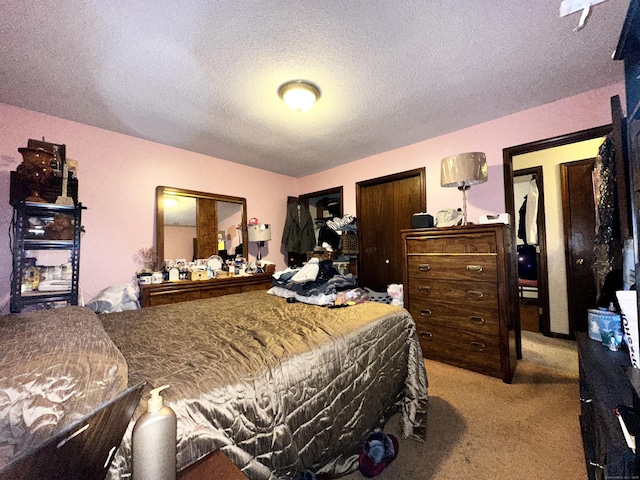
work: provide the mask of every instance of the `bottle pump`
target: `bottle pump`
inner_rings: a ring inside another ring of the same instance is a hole
[[[137,420],[133,430],[132,438],[133,480],[176,480],[176,444],[177,420],[174,411],[169,407],[165,405],[160,392],[170,386],[164,385],[150,391],[150,396],[147,406],[147,411]]]

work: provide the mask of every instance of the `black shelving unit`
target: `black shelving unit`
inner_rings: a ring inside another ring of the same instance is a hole
[[[84,208],[80,203],[70,206],[47,203],[19,202],[14,207],[12,235],[13,267],[11,282],[11,294],[10,309],[12,313],[22,312],[25,307],[37,305],[43,308],[48,308],[59,302],[65,302],[69,305],[78,305],[80,248],[80,241],[82,229],[81,220],[81,213]],[[68,260],[70,264],[71,274],[68,283],[68,288],[43,291],[36,289],[27,292],[23,287],[23,279],[26,271],[29,266],[26,259],[30,257],[26,252],[43,251],[47,250],[68,251]],[[71,219],[72,225],[72,234],[66,233],[61,240],[45,230],[42,225],[51,225],[59,215],[64,215]],[[34,221],[38,224],[39,228],[34,228]]]

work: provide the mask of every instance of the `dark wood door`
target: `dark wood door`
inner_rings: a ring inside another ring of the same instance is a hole
[[[356,205],[360,255],[359,276],[360,286],[384,290],[389,283],[402,283],[402,242],[400,230],[410,228],[412,214],[426,211],[425,169],[422,168],[358,183],[356,190]]]
[[[596,302],[596,286],[593,271],[593,253],[595,229],[595,206],[594,202],[592,173],[595,159],[589,159],[566,163],[560,165],[561,175],[563,218],[567,280],[567,293],[570,336],[576,331],[587,331],[587,309],[593,307]]]

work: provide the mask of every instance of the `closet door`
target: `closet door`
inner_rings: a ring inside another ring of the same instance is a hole
[[[415,213],[424,212],[426,207],[425,169],[422,168],[357,183],[356,192],[356,203],[360,253],[359,284],[364,287],[386,290],[386,286],[391,283],[402,283],[402,267],[403,263],[401,230],[410,228],[411,216]]]
[[[564,231],[567,286],[567,297],[569,316],[569,326],[571,336],[576,331],[587,331],[587,309],[594,307],[596,300],[596,284],[593,272],[593,242],[595,227],[595,210],[592,175],[595,159],[589,159],[560,164],[562,188],[563,222]]]

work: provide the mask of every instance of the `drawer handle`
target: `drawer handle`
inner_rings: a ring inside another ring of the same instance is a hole
[[[429,309],[421,309],[420,311],[420,315],[423,316],[427,316],[432,314],[432,311]]]
[[[482,292],[478,291],[467,291],[467,293],[468,295],[477,299],[480,299],[484,297],[484,295]]]
[[[580,397],[580,402],[585,403],[587,404],[592,402],[594,400],[590,398],[586,398]]]
[[[485,319],[481,317],[475,316],[470,316],[469,319],[472,323],[479,325],[481,325],[485,323]]]
[[[433,339],[433,335],[431,332],[421,331],[420,332],[420,336],[426,339],[431,340]]]
[[[483,266],[479,265],[467,265],[466,267],[467,271],[478,272],[482,272],[483,270]]]
[[[418,266],[418,270],[421,271],[427,271],[431,270],[431,265],[429,264],[419,264]]]
[[[485,344],[484,344],[480,342],[474,342],[471,342],[471,346],[477,350],[480,351],[484,351],[485,347],[486,347]]]
[[[429,287],[423,286],[419,286],[418,289],[419,292],[429,294],[431,293],[431,288]]]

